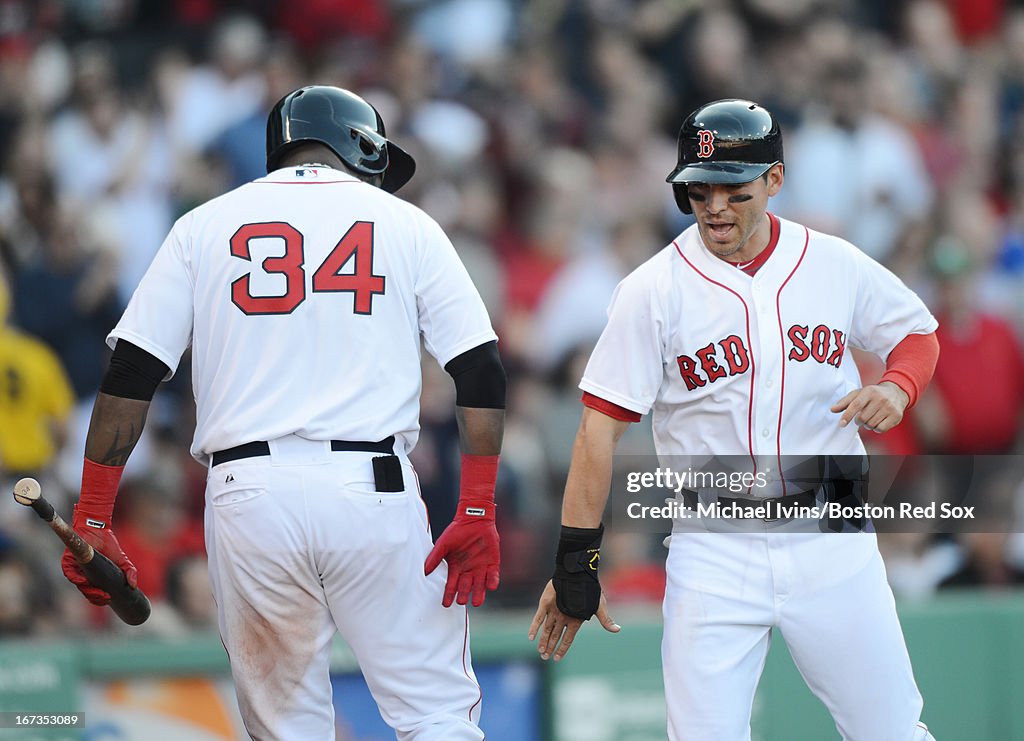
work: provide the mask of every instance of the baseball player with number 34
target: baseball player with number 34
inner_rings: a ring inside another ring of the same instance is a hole
[[[412,157],[387,138],[382,118],[368,102],[344,89],[316,85],[295,90],[276,104],[267,124],[267,175],[200,206],[177,220],[109,339],[115,350],[92,414],[81,491],[72,526],[86,541],[121,567],[133,587],[137,573],[113,535],[111,516],[122,468],[140,436],[153,393],[191,345],[197,424],[191,453],[208,467],[204,532],[221,637],[228,653],[242,717],[249,735],[260,741],[334,741],[336,735],[329,668],[331,641],[339,631],[355,654],[383,717],[402,741],[479,741],[480,694],[470,662],[467,602],[479,605],[499,581],[499,543],[495,523],[494,489],[504,424],[505,376],[486,310],[454,248],[435,221],[394,194],[416,169]],[[462,458],[460,503],[454,520],[433,545],[409,453],[419,436],[420,341],[454,379]],[[69,552],[63,561],[65,573],[94,603],[108,602],[110,595],[90,584]]]
[[[584,407],[564,496],[556,566],[528,632],[544,659],[564,657],[583,621],[595,615],[607,630],[617,632],[598,582],[599,553],[616,443],[629,424],[652,412],[656,451],[662,460],[672,456],[742,456],[753,462],[796,456],[863,456],[859,427],[883,433],[898,424],[931,377],[938,354],[936,322],[917,296],[892,274],[846,241],[776,217],[766,207],[784,183],[782,135],[773,114],[751,101],[725,100],[704,105],[688,116],[679,133],[679,164],[669,176],[679,208],[697,222],[619,284],[611,301],[607,325],[590,359],[581,382]],[[703,531],[680,520],[669,539],[662,653],[670,740],[748,741],[753,698],[775,627],[780,630],[805,681],[830,712],[842,737],[852,741],[925,741],[933,738],[919,718],[923,707],[873,532],[782,532],[775,521],[726,532]],[[863,386],[847,346],[867,350],[886,360],[886,371],[878,384]],[[783,492],[774,504],[814,503],[820,489]]]

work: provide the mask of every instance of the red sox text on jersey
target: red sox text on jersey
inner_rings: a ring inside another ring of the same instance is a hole
[[[734,333],[716,342],[711,342],[697,350],[692,355],[682,354],[676,358],[679,372],[687,387],[691,391],[722,378],[742,375],[750,369],[750,354],[741,337]],[[787,356],[789,360],[801,362],[811,359],[819,363],[839,367],[845,351],[846,335],[844,331],[820,324],[811,329],[809,325],[792,324],[786,332],[790,347]]]

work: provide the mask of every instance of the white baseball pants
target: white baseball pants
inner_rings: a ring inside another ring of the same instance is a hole
[[[328,444],[290,436],[270,443],[271,455],[228,462],[209,469],[205,521],[210,576],[217,605],[220,634],[229,656],[241,714],[250,735],[258,741],[335,741],[335,729],[328,653],[336,630],[352,649],[385,721],[395,729],[399,741],[478,741],[484,737],[478,726],[481,696],[471,665],[466,607],[441,607],[446,565],[425,578],[422,565],[433,544],[412,467],[403,456],[404,493],[376,493],[372,470],[373,452],[331,452]]]
[[[797,534],[756,532],[748,533],[688,533],[672,535],[668,557],[662,653],[668,712],[668,736],[675,741],[749,741],[752,702],[768,651],[773,627],[780,629],[796,665],[812,692],[827,706],[843,739],[850,741],[923,741],[933,738],[919,721],[923,702],[918,690],[874,535],[868,534]]]

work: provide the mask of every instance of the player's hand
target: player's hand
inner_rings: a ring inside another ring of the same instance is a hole
[[[472,599],[472,606],[477,607],[484,603],[486,592],[497,590],[500,578],[500,540],[493,517],[476,519],[460,513],[443,532],[425,561],[424,570],[426,575],[431,574],[444,559],[448,565],[448,575],[441,605],[447,608],[455,601],[460,605],[464,605]]]
[[[894,383],[886,381],[876,385],[870,385],[850,392],[830,408],[833,413],[842,413],[839,424],[843,428],[853,421],[871,431],[878,433],[885,433],[900,423],[909,400],[908,395]]]
[[[549,581],[541,596],[538,607],[529,628],[528,639],[532,641],[539,636],[538,649],[542,659],[546,660],[553,656],[555,661],[560,661],[566,654],[570,648],[580,627],[585,621],[565,615],[556,606],[556,593],[553,583]],[[602,626],[611,633],[617,633],[622,629],[608,614],[606,598],[602,592],[598,609],[595,614]]]
[[[80,514],[76,505],[72,524],[72,528],[97,551],[108,558],[123,571],[130,587],[137,588],[138,573],[136,568],[123,551],[109,524],[101,529],[86,524],[86,517]],[[69,550],[65,549],[61,562],[62,570],[66,578],[74,584],[88,601],[102,607],[110,602],[110,595],[90,583]]]

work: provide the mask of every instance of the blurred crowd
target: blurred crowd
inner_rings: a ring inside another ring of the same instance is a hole
[[[984,481],[1002,504],[1000,526],[1023,517],[1020,467],[1024,389],[1024,7],[1008,0],[249,0],[0,0],[0,475],[5,487],[24,475],[37,476],[60,511],[68,513],[77,493],[89,412],[109,355],[104,340],[175,218],[209,198],[264,174],[264,117],[275,100],[302,84],[323,83],[356,89],[380,109],[393,138],[417,157],[418,174],[400,194],[438,219],[456,246],[492,313],[510,378],[507,430],[498,495],[503,554],[502,589],[487,599],[495,607],[532,605],[549,574],[561,492],[581,409],[576,386],[616,283],[690,223],[675,207],[665,177],[675,163],[675,134],[686,113],[707,100],[737,96],[760,101],[780,118],[785,136],[787,183],[769,210],[849,239],[916,289],[939,319],[942,353],[932,386],[900,428],[867,441],[879,453],[999,455],[1007,462]],[[205,574],[202,533],[204,470],[188,457],[194,411],[187,357],[154,401],[146,435],[129,463],[114,525],[157,609],[146,629],[169,636],[215,623]],[[0,497],[0,635],[113,629],[106,611],[90,608],[60,574],[57,542],[8,497]],[[1001,588],[1024,582],[1024,541],[1005,532],[942,538],[905,534],[881,539],[897,596],[922,597],[950,584]],[[422,435],[414,456],[435,533],[452,517],[458,486],[454,391],[448,378],[428,356],[424,363]],[[657,601],[664,587],[660,539],[616,531],[607,537],[604,579],[611,601]],[[619,449],[643,455],[653,452],[648,420],[631,428]],[[881,375],[881,360],[858,357],[867,382]]]

